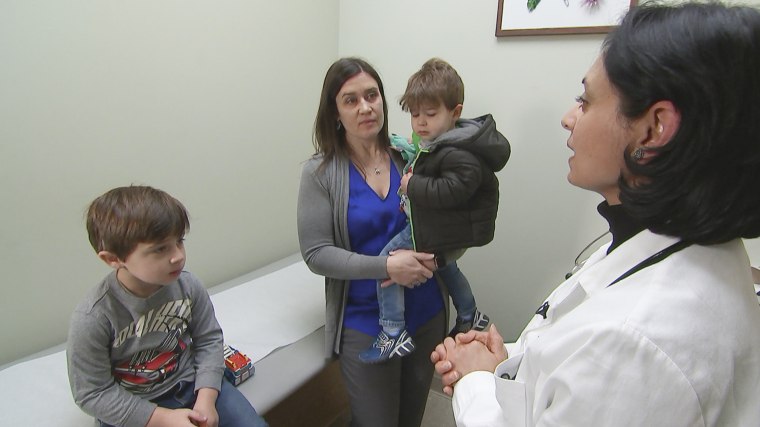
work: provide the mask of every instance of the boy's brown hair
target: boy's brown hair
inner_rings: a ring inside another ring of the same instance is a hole
[[[422,67],[409,78],[406,90],[400,100],[400,104],[405,113],[418,108],[423,104],[439,105],[442,103],[448,110],[452,110],[457,106],[464,103],[464,83],[454,68],[444,60],[437,58],[432,58],[424,63]]]
[[[98,197],[90,204],[86,216],[86,225],[90,243],[97,253],[108,250],[122,260],[132,253],[139,243],[148,243],[157,242],[172,236],[182,237],[189,229],[189,220],[187,212],[182,203],[165,192],[148,186],[131,186],[115,188]]]

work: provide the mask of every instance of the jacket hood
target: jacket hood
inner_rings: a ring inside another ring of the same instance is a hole
[[[441,135],[432,142],[428,149],[432,151],[444,146],[450,146],[469,151],[483,159],[494,172],[501,170],[506,165],[511,153],[511,148],[508,141],[496,128],[495,121],[490,113],[473,119],[458,119],[455,128]]]

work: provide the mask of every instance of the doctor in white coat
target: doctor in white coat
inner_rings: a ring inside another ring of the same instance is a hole
[[[448,393],[453,393],[454,415],[459,426],[760,426],[760,306],[753,290],[749,261],[741,239],[760,235],[760,13],[752,8],[686,4],[677,7],[649,5],[633,8],[606,39],[600,56],[583,78],[584,92],[561,122],[571,133],[566,144],[572,152],[568,181],[605,197],[598,209],[610,225],[612,241],[594,253],[581,268],[545,299],[515,344],[505,345],[495,328],[446,339],[431,355]]]

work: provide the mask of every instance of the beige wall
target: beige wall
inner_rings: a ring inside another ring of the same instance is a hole
[[[210,286],[296,252],[295,210],[300,164],[312,151],[310,135],[324,71],[337,55],[338,0],[281,2],[229,0],[199,1],[1,0],[0,5],[0,194],[0,270],[3,276],[0,305],[0,364],[65,341],[70,312],[87,289],[95,285],[108,270],[88,245],[82,213],[92,199],[116,185],[145,184],[164,189],[183,201],[191,214],[191,231],[187,239],[188,267]]]

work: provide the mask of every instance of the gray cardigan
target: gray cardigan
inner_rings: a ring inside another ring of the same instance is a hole
[[[349,281],[355,279],[383,279],[388,277],[386,265],[387,256],[362,255],[351,251],[348,233],[347,215],[349,194],[349,159],[338,156],[321,168],[323,156],[318,154],[306,161],[302,169],[297,208],[297,221],[300,249],[303,259],[311,271],[325,277],[326,320],[325,325],[325,354],[327,358],[339,353],[340,339]],[[398,153],[392,151],[391,157],[400,174],[405,162]],[[446,290],[439,278],[439,284],[444,297],[444,301],[448,301]],[[446,311],[448,320],[448,304],[444,304]]]

